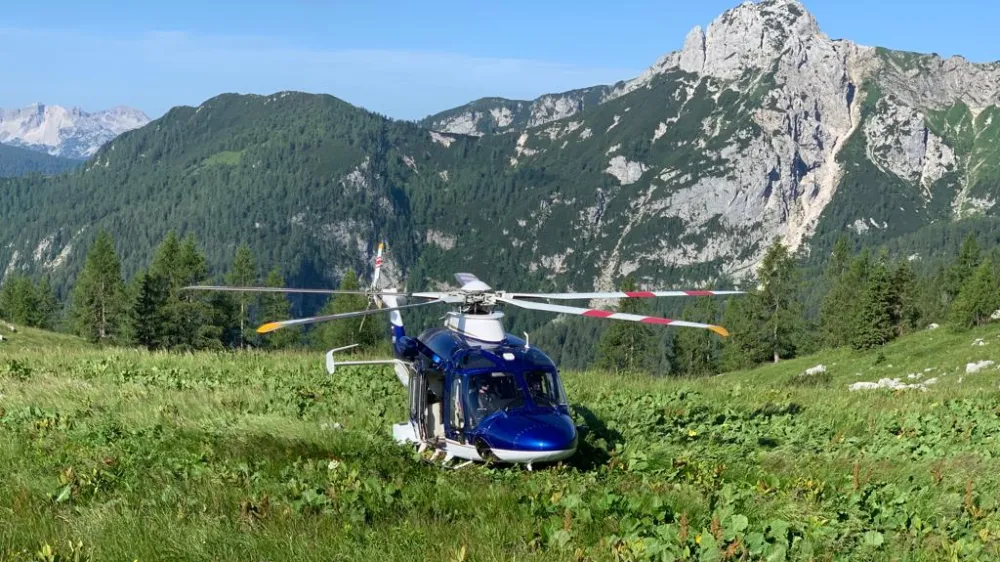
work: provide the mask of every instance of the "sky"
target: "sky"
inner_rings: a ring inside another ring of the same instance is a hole
[[[687,32],[696,25],[704,26],[740,0],[618,0],[612,3],[589,0],[476,2],[384,0],[377,2],[318,0],[177,0],[150,2],[115,0],[47,0],[43,2],[5,2],[0,14],[0,107],[21,107],[37,102],[81,107],[89,112],[121,104],[136,107],[157,118],[174,105],[196,105],[223,92],[267,94],[287,90],[328,93],[371,110],[402,119],[416,119],[487,95],[519,99],[635,77],[664,53],[680,48]],[[975,62],[1000,61],[1000,42],[995,40],[1000,3],[988,0],[802,0],[828,35],[864,44],[950,56],[958,53]]]

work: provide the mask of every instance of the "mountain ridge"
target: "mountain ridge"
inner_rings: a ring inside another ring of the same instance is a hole
[[[288,279],[302,285],[330,284],[348,267],[367,269],[375,239],[388,238],[397,270],[412,290],[450,283],[450,272],[469,268],[499,286],[522,288],[608,289],[630,274],[643,285],[703,284],[723,278],[747,281],[766,246],[777,236],[805,254],[821,256],[844,231],[859,245],[876,246],[903,239],[919,241],[921,229],[967,217],[992,218],[999,184],[997,97],[990,89],[969,93],[963,89],[991,81],[995,66],[896,52],[828,38],[798,1],[768,0],[740,5],[688,34],[682,49],[669,53],[633,81],[574,91],[591,100],[558,120],[532,113],[527,101],[494,99],[490,103],[514,104],[505,127],[458,134],[387,119],[328,96],[281,92],[266,96],[219,95],[196,107],[177,107],[149,125],[124,134],[97,151],[82,170],[65,177],[8,181],[0,191],[0,266],[7,271],[49,271],[67,281],[79,267],[88,236],[100,225],[121,237],[128,270],[140,269],[161,236],[171,228],[195,233],[210,244],[208,256],[216,271],[224,267],[237,243],[249,241],[265,264],[281,264]],[[568,100],[550,105],[564,114],[575,106]]]

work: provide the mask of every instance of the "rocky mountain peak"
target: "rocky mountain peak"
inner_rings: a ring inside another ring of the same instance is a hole
[[[783,53],[815,38],[828,39],[822,33],[814,17],[796,0],[765,0],[758,3],[746,2],[720,15],[704,30],[698,25],[688,34],[682,50],[667,56],[664,61],[683,70],[730,80],[735,79],[748,69],[768,69]]]
[[[48,105],[36,102],[24,108],[8,110],[0,109],[0,143],[43,151],[52,155],[80,159],[93,155],[102,145],[124,132],[146,125],[150,120],[141,110],[120,106],[108,110],[89,113],[78,107],[65,107],[58,105]]]

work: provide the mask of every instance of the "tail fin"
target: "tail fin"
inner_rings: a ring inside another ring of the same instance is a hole
[[[405,335],[402,318],[399,310],[390,312],[389,317],[391,334],[394,347],[397,340]],[[371,287],[371,291],[377,291],[380,278],[383,261],[384,242],[380,242],[378,246],[375,261],[375,265]],[[377,307],[382,308],[383,304],[391,308],[405,304],[405,298],[401,296],[385,295],[374,297]],[[395,289],[387,289],[386,292],[395,292]]]
[[[380,242],[377,248],[377,252],[375,260],[375,265],[371,287],[372,292],[378,290],[378,284],[380,277],[383,259],[384,242]]]

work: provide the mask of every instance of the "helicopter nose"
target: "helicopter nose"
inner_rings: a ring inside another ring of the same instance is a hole
[[[498,419],[489,430],[490,437],[496,442],[496,447],[530,451],[555,451],[571,449],[575,448],[577,439],[576,429],[571,419],[566,415],[554,413],[519,415]]]

